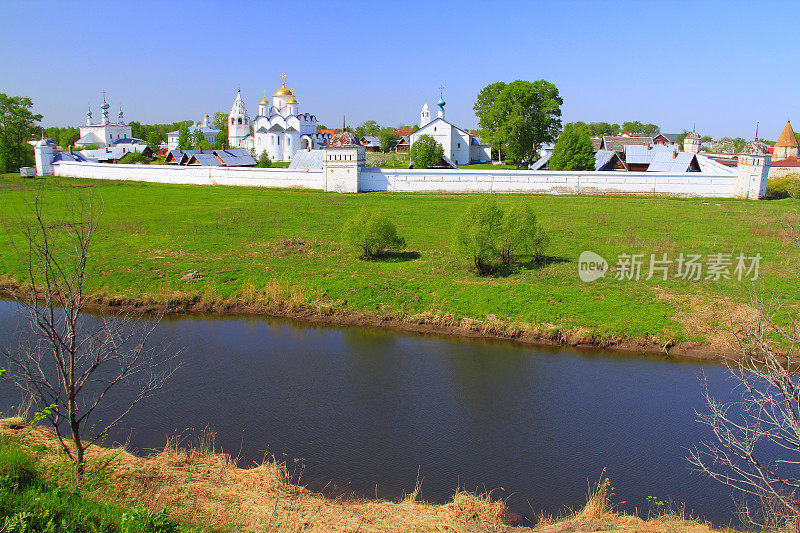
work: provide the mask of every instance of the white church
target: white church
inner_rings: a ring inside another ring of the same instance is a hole
[[[126,124],[121,106],[117,118],[117,122],[111,122],[109,115],[109,110],[110,106],[106,100],[105,91],[103,91],[103,102],[100,107],[101,109],[101,119],[99,123],[93,123],[92,113],[90,105],[86,117],[86,125],[80,127],[80,137],[75,143],[76,146],[96,145],[101,148],[121,143],[131,143],[138,140],[132,139],[132,133],[131,126]]]
[[[420,128],[409,136],[409,141],[411,146],[423,135],[428,135],[434,138],[443,148],[445,161],[452,166],[466,165],[472,163],[491,162],[491,150],[489,146],[480,144],[475,136],[445,120],[445,102],[441,94],[438,103],[437,119],[431,120],[430,111],[427,101],[423,104],[420,115]]]
[[[285,86],[286,75],[282,74],[283,84],[273,95],[271,104],[266,97],[266,91],[258,107],[258,115],[250,121],[239,90],[229,115],[228,136],[229,146],[235,148],[244,148],[255,154],[256,158],[265,152],[272,161],[290,161],[298,150],[317,149],[326,145],[330,135],[317,133],[317,117],[308,113],[300,113],[298,103],[293,92]]]

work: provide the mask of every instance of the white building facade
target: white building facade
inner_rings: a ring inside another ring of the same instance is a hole
[[[445,100],[441,96],[437,103],[438,109],[436,120],[431,120],[429,107],[426,100],[421,110],[420,117],[420,128],[409,136],[409,140],[411,147],[423,135],[428,135],[433,138],[442,146],[445,160],[449,163],[456,165],[467,165],[471,163],[492,161],[490,147],[479,143],[475,136],[464,130],[446,121],[444,109],[445,105]]]
[[[265,152],[272,161],[290,161],[298,150],[316,149],[325,146],[330,135],[317,133],[318,122],[315,115],[300,112],[298,103],[293,92],[285,86],[285,74],[283,74],[282,86],[273,94],[272,101],[267,100],[266,92],[259,104],[257,117],[250,120],[239,91],[237,95],[228,118],[228,139],[231,147],[248,149],[258,157]]]
[[[76,146],[96,145],[102,148],[118,141],[130,142],[132,135],[131,127],[125,123],[121,106],[117,116],[117,122],[112,122],[109,117],[109,111],[110,105],[107,103],[104,90],[103,102],[100,107],[101,109],[101,119],[99,123],[93,123],[91,107],[90,106],[86,114],[86,125],[80,127],[80,136],[79,140],[75,142]]]

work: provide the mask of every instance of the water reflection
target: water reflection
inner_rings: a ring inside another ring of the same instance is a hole
[[[210,426],[217,434],[217,443],[246,462],[259,461],[267,451],[294,464],[300,458],[305,466],[303,481],[314,488],[333,487],[367,496],[396,497],[413,489],[418,472],[423,479],[422,498],[444,502],[458,485],[471,489],[505,489],[495,495],[508,498],[513,510],[524,514],[555,513],[582,504],[589,480],[597,480],[605,467],[626,510],[645,509],[648,494],[685,502],[695,513],[722,524],[731,520],[732,504],[727,489],[689,472],[684,451],[705,436],[702,426],[694,422],[694,412],[703,407],[698,373],[705,371],[715,395],[727,397],[723,367],[555,348],[537,348],[506,343],[402,334],[388,331],[324,327],[288,321],[204,317],[163,320],[155,339],[181,351],[182,366],[163,392],[142,404],[113,436],[141,451],[162,446],[168,436]],[[13,304],[0,301],[0,342],[9,343],[18,335]],[[1,409],[16,401],[16,394],[4,388],[0,393]]]

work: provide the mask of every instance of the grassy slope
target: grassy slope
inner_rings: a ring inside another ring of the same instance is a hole
[[[778,221],[794,209],[792,200],[765,202],[647,197],[624,197],[495,195],[503,206],[529,201],[552,238],[550,263],[541,268],[525,268],[506,277],[480,279],[467,271],[467,263],[451,253],[452,225],[460,213],[483,195],[447,194],[375,194],[345,195],[306,191],[232,187],[185,186],[47,178],[33,183],[43,187],[45,198],[54,211],[63,209],[65,190],[101,195],[105,210],[92,257],[97,272],[89,283],[89,291],[136,298],[193,295],[215,300],[260,298],[265,291],[291,293],[295,299],[338,308],[389,314],[435,313],[483,320],[489,315],[517,323],[554,325],[564,329],[584,329],[601,336],[691,338],[695,333],[674,317],[684,309],[664,293],[701,302],[717,300],[719,295],[742,300],[746,286],[740,283],[685,282],[680,280],[620,281],[605,278],[589,285],[578,281],[576,259],[582,250],[593,250],[614,262],[618,253],[700,253],[729,252],[762,253],[762,277],[786,293],[793,287],[797,258]],[[410,250],[420,253],[416,260],[403,256],[376,262],[361,261],[339,241],[342,223],[364,205],[379,207],[394,219]],[[6,174],[0,181],[2,217],[12,221],[23,208],[22,202],[32,183]],[[0,240],[0,275],[22,279],[23,267],[4,238]],[[190,283],[179,281],[182,274],[197,269],[207,278]]]
[[[62,461],[48,462],[44,460],[49,451],[41,446],[31,446],[14,437],[4,436],[0,438],[0,525],[3,531],[20,531],[75,532],[104,531],[166,533],[201,531],[195,528],[178,524],[163,511],[154,513],[124,505],[105,502],[76,492],[74,480],[67,480],[71,467]],[[93,486],[97,473],[90,473],[85,488]]]

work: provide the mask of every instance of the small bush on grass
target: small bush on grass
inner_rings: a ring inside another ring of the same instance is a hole
[[[132,151],[124,155],[119,161],[122,164],[148,164],[151,162],[151,158],[146,156],[141,153]]]
[[[493,271],[493,263],[500,253],[498,245],[503,217],[503,213],[494,200],[487,198],[469,207],[462,215],[456,227],[456,247],[460,254],[470,259],[478,275],[487,275]]]
[[[397,235],[396,227],[387,216],[378,210],[365,207],[354,217],[345,224],[343,231],[343,235],[345,242],[358,248],[361,252],[361,259],[371,259],[381,257],[389,250],[401,250],[405,245],[405,240]]]
[[[475,204],[462,214],[455,229],[455,243],[457,252],[462,256],[469,259],[477,274],[481,276],[491,274],[495,269],[498,258],[504,264],[519,262],[523,256],[532,257],[537,260],[542,258],[549,239],[537,222],[536,216],[527,204],[516,205],[504,212],[492,198],[486,198]]]
[[[537,223],[537,218],[528,204],[517,204],[504,213],[501,224],[500,233],[500,258],[505,263],[511,263],[521,255],[528,255],[539,261],[543,257],[545,248],[549,241],[548,237]]]

